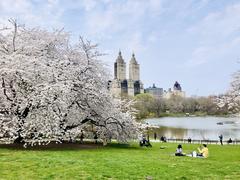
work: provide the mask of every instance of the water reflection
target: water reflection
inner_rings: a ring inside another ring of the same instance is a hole
[[[191,139],[214,140],[218,140],[218,136],[222,133],[224,140],[228,140],[231,136],[232,139],[240,139],[240,122],[239,118],[233,118],[211,117],[190,117],[192,118],[186,117],[177,118],[165,117],[167,118],[149,119],[145,121],[152,125],[159,126],[159,128],[152,129],[150,132],[150,136],[153,137],[153,133],[156,132],[158,140],[161,136],[165,136],[168,138],[186,139],[190,137]],[[222,122],[222,124],[218,125],[219,122]]]

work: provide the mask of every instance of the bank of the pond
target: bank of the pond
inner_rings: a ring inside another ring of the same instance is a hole
[[[240,173],[239,171],[240,165],[239,161],[240,157],[240,146],[229,146],[209,145],[210,158],[202,159],[187,157],[173,157],[177,144],[171,143],[153,143],[153,148],[139,148],[138,144],[124,145],[112,144],[106,147],[97,149],[88,149],[64,148],[56,150],[53,149],[49,150],[24,150],[4,148],[0,148],[0,179],[147,179],[232,179],[240,179]],[[184,152],[189,153],[197,148],[199,144],[184,144],[183,147]]]
[[[162,113],[158,116],[156,116],[152,114],[151,114],[148,116],[136,119],[139,121],[144,121],[145,119],[156,118],[173,117],[235,117],[235,115],[231,114],[207,114],[206,112],[202,112],[188,113],[172,113],[168,112],[170,113]]]

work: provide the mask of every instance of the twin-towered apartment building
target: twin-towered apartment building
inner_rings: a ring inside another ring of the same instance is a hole
[[[134,96],[141,93],[144,93],[143,83],[141,82],[140,77],[140,67],[133,52],[131,59],[129,63],[129,75],[127,80],[126,73],[126,63],[123,58],[120,50],[117,58],[114,64],[114,79],[111,81],[110,88],[111,91],[114,96],[125,95]]]
[[[167,99],[174,95],[177,96],[185,97],[185,93],[182,89],[180,84],[176,81],[173,87],[172,91],[170,87],[168,91],[163,91],[163,89],[161,88],[157,88],[154,84],[153,87],[146,88],[144,92],[143,84],[140,79],[140,67],[135,57],[135,56],[133,52],[130,62],[129,60],[129,75],[127,80],[126,73],[126,63],[123,58],[120,50],[117,58],[114,64],[114,78],[110,83],[110,90],[112,94],[116,97],[117,96],[127,95],[130,96],[134,96],[138,94],[146,92],[147,93],[151,94],[155,97],[160,98],[160,97],[167,98]]]

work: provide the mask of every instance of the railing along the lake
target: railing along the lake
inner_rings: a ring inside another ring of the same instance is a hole
[[[221,142],[217,140],[201,140],[191,139],[191,141],[188,140],[190,139],[176,139],[170,138],[165,140],[167,141],[165,142],[169,142],[182,143],[186,143],[201,144],[217,144]],[[224,143],[222,144],[240,144],[240,140],[232,140],[232,142],[230,142],[227,140],[222,142]]]

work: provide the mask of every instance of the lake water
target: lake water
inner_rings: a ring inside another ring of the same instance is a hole
[[[151,125],[158,126],[159,128],[153,130],[151,133],[156,132],[159,138],[161,136],[165,136],[168,138],[173,138],[186,139],[190,137],[192,139],[196,139],[207,140],[205,139],[214,140],[218,140],[218,137],[221,133],[223,136],[223,140],[227,140],[231,137],[233,140],[240,139],[240,117],[226,117],[228,118],[222,117],[165,117],[163,118],[158,118],[148,119],[145,121]]]

